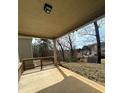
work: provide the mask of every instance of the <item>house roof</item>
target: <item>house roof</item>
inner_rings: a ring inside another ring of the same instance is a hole
[[[19,21],[18,34],[21,36],[27,36],[36,37],[47,38],[52,39],[57,38],[69,32],[74,30],[79,27],[105,14],[105,0],[64,0],[66,1],[62,0],[19,0]],[[47,14],[43,9],[45,4],[46,3],[52,6],[52,10],[50,14]]]

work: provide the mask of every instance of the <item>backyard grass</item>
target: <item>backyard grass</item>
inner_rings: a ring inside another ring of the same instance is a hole
[[[103,61],[102,64],[91,63],[87,63],[75,62],[68,62],[70,63],[65,62],[61,62],[61,65],[66,68],[71,70],[83,76],[96,82],[104,86],[105,86],[105,64]]]

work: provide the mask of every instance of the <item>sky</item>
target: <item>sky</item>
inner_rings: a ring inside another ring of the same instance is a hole
[[[76,39],[75,42],[76,48],[81,48],[86,45],[94,43],[96,43],[96,38],[92,36],[81,36],[83,37],[79,36],[78,30],[77,32],[75,32]],[[104,24],[99,28],[99,32],[101,41],[105,41],[105,24]],[[84,42],[87,41],[87,38],[94,38],[94,41],[92,42]]]

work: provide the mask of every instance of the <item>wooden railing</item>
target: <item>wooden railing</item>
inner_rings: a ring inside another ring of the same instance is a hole
[[[25,62],[27,61],[40,60],[40,66],[42,71],[42,67],[43,65],[42,60],[52,60],[54,63],[54,57],[53,56],[49,56],[47,57],[42,57],[32,58],[28,58],[22,59],[23,66],[24,72],[26,70],[25,67]]]
[[[23,67],[23,63],[19,63],[18,68],[18,80],[20,80],[20,78],[24,70]]]

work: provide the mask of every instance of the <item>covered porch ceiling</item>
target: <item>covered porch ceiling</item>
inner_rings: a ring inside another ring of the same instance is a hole
[[[20,36],[29,36],[34,37],[45,38],[54,39],[59,37],[69,32],[74,30],[79,27],[105,14],[105,0],[19,0],[19,25],[18,32]],[[50,14],[48,14],[44,11],[44,7],[45,3],[46,3],[52,6],[52,10]]]

